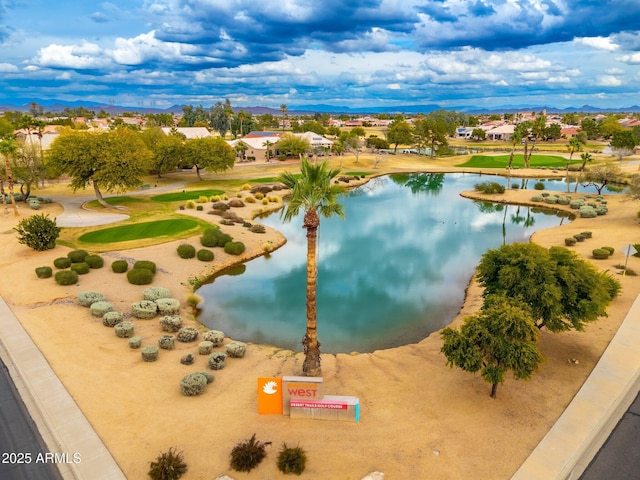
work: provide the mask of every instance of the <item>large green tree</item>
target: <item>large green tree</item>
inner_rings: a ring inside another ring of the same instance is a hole
[[[416,122],[414,128],[414,133],[420,138],[419,142],[429,146],[430,150],[430,156],[434,157],[437,148],[448,145],[447,136],[449,129],[448,125],[443,118],[436,116],[429,115],[424,118]]]
[[[220,172],[228,170],[234,166],[236,154],[232,147],[230,147],[222,137],[206,137],[187,140],[185,148],[185,163],[190,166],[195,168],[198,180],[202,180],[201,175],[201,170],[206,170],[212,172]]]
[[[403,118],[397,118],[390,124],[386,134],[386,138],[389,143],[394,145],[394,152],[396,152],[398,147],[400,144],[409,145],[413,143],[413,129]]]
[[[300,156],[310,149],[310,143],[307,139],[291,134],[285,134],[276,142],[275,147],[279,154],[295,156]]]
[[[317,234],[320,223],[320,215],[326,218],[335,215],[344,217],[343,206],[337,201],[344,188],[332,182],[339,173],[339,169],[329,169],[326,162],[313,165],[304,159],[301,164],[301,175],[297,176],[290,172],[285,172],[279,176],[279,181],[291,190],[290,198],[282,215],[284,220],[288,222],[297,216],[300,212],[304,212],[303,228],[307,230],[307,275],[306,298],[306,332],[302,341],[305,357],[302,370],[305,376],[317,376],[321,375],[320,343],[317,336],[316,299],[317,261]]]
[[[123,128],[102,133],[68,130],[64,131],[53,141],[48,153],[49,166],[56,174],[68,174],[71,178],[70,187],[75,191],[92,185],[97,199],[105,208],[110,207],[103,199],[102,192],[120,192],[139,186],[143,176],[149,173],[152,161],[152,154],[145,144],[139,133],[127,128]]]
[[[18,216],[19,214],[16,204],[13,191],[14,181],[10,160],[15,154],[17,150],[17,144],[15,138],[12,136],[8,136],[0,140],[0,155],[2,155],[4,159],[4,176],[7,180],[9,195],[12,206],[14,211],[14,215]],[[0,180],[0,189],[2,196],[5,212],[7,214],[6,200],[4,192],[3,180]]]
[[[466,317],[460,329],[446,328],[441,332],[444,343],[441,350],[446,357],[448,366],[455,366],[472,373],[481,372],[483,379],[492,385],[490,397],[495,398],[499,384],[504,383],[507,372],[512,371],[515,379],[530,379],[543,359],[537,345],[538,332],[528,306],[519,300],[498,295],[492,295],[485,298],[482,309],[474,315]]]

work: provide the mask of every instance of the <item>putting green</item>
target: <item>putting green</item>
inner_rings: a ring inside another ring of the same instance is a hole
[[[212,196],[223,195],[225,192],[221,190],[213,189],[209,189],[205,190],[191,190],[193,191],[186,190],[181,192],[169,193],[158,195],[151,197],[151,201],[162,202],[172,202],[177,201],[196,200],[203,196],[210,197]]]
[[[122,242],[141,239],[175,235],[198,227],[200,223],[195,220],[189,219],[169,219],[150,222],[146,222],[107,228],[89,232],[79,237],[79,241],[86,243],[104,244]]]
[[[510,155],[497,155],[493,156],[483,155],[475,155],[466,162],[457,166],[462,167],[485,168],[506,168],[509,162]],[[530,163],[531,167],[542,167],[557,168],[566,167],[567,159],[561,156],[545,155],[532,155]],[[524,165],[523,154],[514,155],[512,167],[522,168]],[[581,164],[582,160],[579,157],[572,160],[571,164]]]

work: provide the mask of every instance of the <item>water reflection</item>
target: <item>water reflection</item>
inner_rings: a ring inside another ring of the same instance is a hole
[[[535,214],[530,208],[500,205],[489,206],[459,197],[459,191],[472,189],[481,179],[475,175],[416,174],[379,178],[343,197],[346,219],[322,219],[319,231],[318,314],[318,332],[323,352],[331,353],[356,351],[365,352],[418,341],[449,323],[457,313],[462,303],[466,286],[483,252],[504,243],[528,240],[534,228],[547,228],[561,223],[561,218],[548,212]],[[298,351],[305,328],[306,242],[301,217],[283,225],[277,214],[261,221],[283,232],[288,240],[287,244],[267,258],[251,260],[242,275],[223,275],[198,291],[206,299],[200,321],[237,339],[276,345]]]

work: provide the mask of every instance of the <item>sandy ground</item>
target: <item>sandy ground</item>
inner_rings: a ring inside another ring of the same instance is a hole
[[[19,220],[11,214],[0,216],[0,233],[4,251],[0,264],[0,292],[26,328],[130,480],[146,478],[149,462],[172,446],[182,451],[190,469],[184,479],[212,479],[224,472],[237,479],[254,478],[266,479],[285,478],[277,469],[275,460],[280,444],[301,445],[308,453],[307,471],[299,478],[356,480],[375,470],[385,472],[387,479],[508,479],[551,427],[583,383],[611,339],[640,289],[640,277],[619,275],[613,265],[625,262],[620,247],[638,240],[638,204],[611,195],[608,215],[592,219],[578,219],[561,227],[537,232],[532,239],[543,246],[564,245],[564,237],[590,229],[594,237],[572,248],[589,259],[591,250],[606,244],[619,249],[610,260],[596,261],[597,268],[611,270],[623,283],[623,294],[610,305],[608,316],[581,333],[541,334],[540,345],[546,360],[531,381],[516,381],[511,377],[498,389],[498,399],[489,398],[490,386],[479,377],[447,367],[437,332],[419,343],[368,354],[323,355],[324,393],[359,396],[362,408],[360,424],[306,420],[291,420],[287,417],[257,415],[256,378],[262,376],[299,375],[303,356],[269,346],[250,344],[244,359],[228,359],[226,369],[214,373],[215,380],[200,397],[182,397],[178,385],[182,375],[207,368],[207,357],[197,355],[197,343],[177,343],[175,351],[162,351],[156,363],[143,363],[139,353],[74,301],[79,291],[101,291],[119,311],[130,312],[130,303],[142,299],[143,286],[131,286],[123,275],[112,274],[109,263],[118,258],[156,261],[159,269],[153,284],[166,287],[182,302],[191,291],[189,279],[200,278],[238,259],[217,251],[213,265],[178,258],[175,250],[180,241],[155,246],[104,253],[105,268],[80,277],[79,284],[63,288],[50,279],[38,280],[33,271],[70,251],[61,245],[48,252],[37,252],[17,243],[12,227]],[[231,447],[255,433],[259,440],[272,442],[266,460],[250,474],[232,472],[228,465]],[[246,257],[258,255],[268,240],[277,245],[285,240],[275,231],[255,235],[237,225],[223,228],[247,245]],[[155,320],[135,320],[135,334],[143,338],[143,345],[155,344],[161,333],[157,316]],[[454,326],[480,306],[480,289],[471,282],[466,301]],[[532,191],[509,191],[498,199],[528,204]],[[190,366],[180,365],[179,358],[187,352],[196,354],[196,362]],[[44,205],[42,212],[55,216],[63,211],[59,205]],[[183,308],[184,323],[197,325],[189,309]],[[640,259],[631,257],[628,266],[640,272]],[[36,213],[22,207],[20,218]],[[198,248],[198,237],[188,241]],[[212,221],[219,217],[198,214]]]

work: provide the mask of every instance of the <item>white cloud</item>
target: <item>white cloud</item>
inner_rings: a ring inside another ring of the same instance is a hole
[[[400,84],[396,83],[392,83],[394,84],[389,84],[387,88],[391,90],[400,90],[401,88]]]
[[[639,52],[628,55],[624,55],[619,58],[622,61],[629,64],[640,64],[640,52]]]
[[[18,68],[14,65],[7,63],[0,63],[0,72],[6,73],[19,72]]]
[[[569,83],[572,81],[571,80],[568,76],[562,75],[561,76],[551,77],[548,80],[549,83]]]
[[[574,39],[574,42],[580,44],[591,47],[604,50],[610,51],[614,51],[618,49],[620,45],[614,44],[610,37],[583,37]]]
[[[601,75],[596,78],[596,85],[600,86],[613,87],[620,86],[623,82],[618,78],[612,75]]]
[[[103,51],[97,44],[85,42],[79,45],[64,45],[52,44],[39,50],[36,56],[30,61],[39,66],[56,68],[87,69],[95,69],[102,68],[108,65],[109,61],[104,55]]]
[[[109,52],[117,63],[123,65],[139,65],[151,60],[179,61],[183,62],[188,59],[189,55],[196,52],[196,47],[189,45],[181,44],[173,42],[162,42],[155,38],[155,31],[139,35],[131,39],[117,38],[115,42],[115,48]]]

